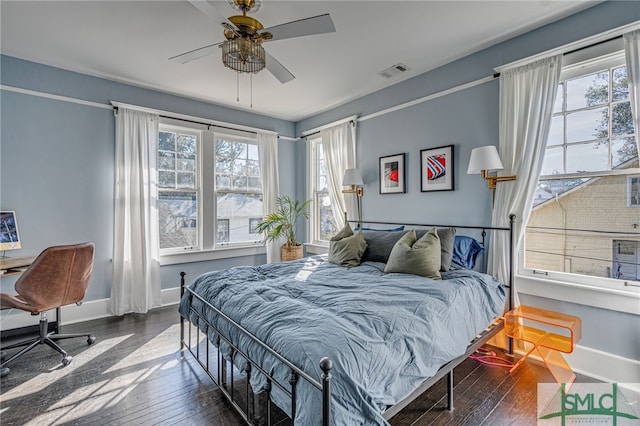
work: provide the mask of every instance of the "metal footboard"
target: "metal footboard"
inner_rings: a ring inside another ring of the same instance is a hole
[[[296,416],[296,389],[300,379],[304,380],[320,391],[318,397],[322,399],[322,426],[331,425],[330,415],[331,411],[331,377],[332,361],[327,358],[320,359],[320,367],[323,373],[321,383],[283,357],[251,333],[201,297],[185,285],[185,273],[181,271],[181,299],[186,291],[190,299],[196,298],[226,323],[258,345],[289,369],[288,384],[284,384],[264,369],[244,351],[235,344],[199,312],[190,306],[190,316],[196,316],[195,323],[181,314],[180,327],[180,337],[181,351],[187,350],[194,358],[246,422],[251,425],[271,425],[273,421],[271,391],[274,385],[291,400],[291,412],[287,413],[293,421]],[[246,385],[244,390],[245,402],[240,401],[235,383],[235,368],[218,349],[222,341],[231,348],[230,360],[240,356],[247,362],[244,371],[246,378]],[[255,371],[265,376],[267,382],[265,391],[256,397],[251,389],[250,380]],[[204,351],[201,347],[201,333],[205,337]],[[213,333],[216,342],[210,342],[208,336]],[[214,363],[210,362],[215,355]]]

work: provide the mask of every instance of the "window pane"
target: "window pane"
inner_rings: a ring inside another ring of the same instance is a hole
[[[158,198],[159,226],[160,230],[159,237],[161,249],[187,247],[198,247],[197,198],[196,192],[171,192],[159,191]]]
[[[169,170],[175,170],[175,153],[166,151],[159,151],[158,156],[158,169]]]
[[[237,175],[241,175],[246,176],[247,172],[247,161],[243,159],[236,159],[233,164],[232,174]]]
[[[608,158],[608,143],[593,142],[591,143],[571,145],[567,146],[566,157],[566,173],[588,172],[595,171],[603,171],[609,169]]]
[[[195,154],[196,150],[196,139],[194,135],[189,135],[179,134],[177,141],[177,151],[187,154]]]
[[[629,99],[629,90],[628,83],[627,70],[626,66],[613,69],[613,101],[619,101]]]
[[[158,146],[160,150],[175,151],[176,147],[176,134],[172,132],[168,132],[160,131],[159,134],[159,144]]]
[[[559,145],[564,143],[564,137],[563,133],[564,125],[564,115],[559,115],[553,117],[551,122],[549,135],[547,141],[547,146]]]
[[[195,172],[195,154],[188,155],[182,154],[177,154],[177,164],[176,169],[180,171],[188,171]]]
[[[567,81],[567,111],[569,111],[590,106],[601,105],[607,103],[609,99],[608,93],[609,87],[609,73],[607,71],[594,74]]]
[[[262,235],[251,232],[251,219],[259,218],[263,216],[262,207],[262,194],[248,194],[226,193],[224,194],[218,194],[216,198],[217,208],[217,219],[219,224],[221,220],[228,222],[226,240],[222,241],[218,239],[217,243],[226,242],[231,243],[254,242],[262,241]],[[220,236],[220,230],[218,230],[218,236]]]
[[[191,173],[179,172],[177,174],[177,178],[176,187],[179,189],[195,189],[195,174]]]
[[[233,176],[232,179],[232,189],[238,190],[241,191],[246,191],[247,189],[248,178],[245,176]]]
[[[640,231],[634,228],[633,224],[638,222],[638,208],[627,206],[627,176],[608,176],[582,180],[578,190],[565,191],[536,204],[533,210],[526,229],[525,266],[530,269],[563,272],[590,276],[615,278],[620,260],[617,256],[614,240],[640,241]],[[635,267],[629,268],[625,279],[640,280],[637,258],[633,260],[624,259]],[[565,181],[564,186],[568,188],[579,182],[575,181]],[[544,181],[540,183],[553,187],[556,181]]]
[[[618,104],[613,105],[612,124],[612,136],[620,136],[633,135],[634,131],[633,121],[630,102],[623,102]]]
[[[227,190],[231,188],[231,180],[230,176],[226,175],[216,175],[216,189],[221,190]]]
[[[608,137],[608,108],[599,108],[597,109],[580,111],[575,113],[567,114],[567,142],[577,142],[603,138]]]
[[[163,171],[159,171],[158,174],[158,184],[160,188],[175,188],[175,172]]]
[[[545,152],[541,174],[542,176],[558,174],[564,173],[563,156],[564,151],[563,147],[555,147],[551,148],[547,148]]]
[[[259,159],[259,155],[258,146],[254,144],[249,144],[248,147],[248,159],[258,161]]]
[[[317,215],[319,218],[319,226],[318,239],[322,241],[327,241],[337,233],[337,229],[331,208],[330,198],[327,193],[318,193],[316,196]]]
[[[261,172],[260,171],[260,166],[258,161],[249,160],[247,164],[248,168],[248,174],[249,176],[260,177]]]
[[[616,168],[626,162],[636,157],[636,163],[635,167],[637,167],[637,159],[638,155],[636,142],[634,137],[627,138],[618,139],[612,140],[611,146],[612,168]]]

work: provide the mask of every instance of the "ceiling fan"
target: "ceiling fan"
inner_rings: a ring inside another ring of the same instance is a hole
[[[286,83],[296,77],[277,60],[267,53],[262,46],[265,41],[274,41],[303,36],[335,32],[335,27],[329,13],[304,19],[289,22],[264,29],[266,28],[256,19],[246,15],[250,12],[255,12],[261,7],[261,0],[227,0],[229,4],[243,14],[224,18],[212,4],[205,0],[187,0],[217,24],[221,24],[224,28],[225,41],[205,46],[170,58],[169,60],[182,63],[186,63],[214,53],[218,48],[222,48],[222,57],[224,65],[240,73],[257,73],[266,67],[281,83]]]

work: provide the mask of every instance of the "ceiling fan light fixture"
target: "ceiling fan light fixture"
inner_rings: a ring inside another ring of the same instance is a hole
[[[244,37],[233,38],[222,43],[222,61],[225,66],[240,73],[257,73],[264,69],[266,64],[266,55],[260,39],[256,40],[252,40]]]

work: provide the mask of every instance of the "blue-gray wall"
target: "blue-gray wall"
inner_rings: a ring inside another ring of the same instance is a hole
[[[492,193],[478,175],[466,175],[471,148],[498,143],[498,126],[499,82],[494,80],[487,83],[359,122],[357,136],[357,160],[364,179],[363,219],[403,222],[418,222],[464,224],[489,224],[491,216]],[[640,1],[608,1],[577,14],[410,79],[297,123],[296,134],[354,115],[362,117],[492,75],[496,67],[512,62],[640,20]],[[581,345],[640,361],[640,316],[526,295],[521,302],[557,310],[582,317],[584,327]],[[419,150],[451,144],[455,147],[455,192],[421,193],[420,188]],[[379,194],[378,157],[406,152],[408,190],[406,194]],[[306,174],[300,170],[299,179],[304,179]],[[297,196],[305,196],[303,187]]]
[[[109,298],[110,289],[113,217],[114,118],[111,111],[1,90],[0,95],[0,207],[17,210],[25,248],[15,255],[35,254],[48,245],[83,240],[95,241],[97,246],[95,271],[88,299]],[[479,177],[465,175],[469,154],[473,147],[498,143],[498,81],[491,82],[361,122],[358,128],[358,161],[365,183],[364,218],[413,222],[433,221],[451,223],[486,224],[490,221],[491,193]],[[130,86],[4,56],[1,56],[1,84],[108,104],[111,100],[272,130],[287,136],[301,135],[303,131],[355,114],[363,116],[491,75],[495,67],[636,21],[640,20],[640,1],[613,2],[609,1],[562,20],[298,123],[293,123]],[[529,296],[528,302],[582,316],[585,326],[582,345],[629,358],[640,359],[637,334],[640,324],[638,316]],[[420,193],[419,150],[449,144],[455,145],[455,192]],[[304,143],[280,141],[279,150],[281,192],[304,199],[307,178]],[[407,152],[408,194],[379,195],[377,178],[379,157]],[[264,255],[162,267],[163,288],[174,287],[177,271],[186,270],[191,277],[211,269],[264,262]],[[614,327],[615,334],[598,325],[603,318]],[[2,291],[10,291],[12,278],[3,278]]]
[[[0,98],[0,208],[16,211],[23,248],[7,254],[11,256],[36,255],[47,246],[91,240],[96,244],[95,265],[86,300],[110,298],[113,239],[113,219],[115,118],[112,110],[10,91],[1,90]],[[5,56],[0,56],[1,85],[110,105],[111,100],[236,124],[256,127],[275,131],[284,136],[294,136],[294,123],[131,86]],[[207,270],[224,268],[241,264],[261,264],[266,260],[263,255],[161,267],[162,288],[177,287],[178,272],[184,270],[192,277]],[[294,142],[281,139],[279,143],[279,159],[282,194],[295,194],[294,173],[296,165]],[[11,292],[16,276],[0,278],[2,292]]]

